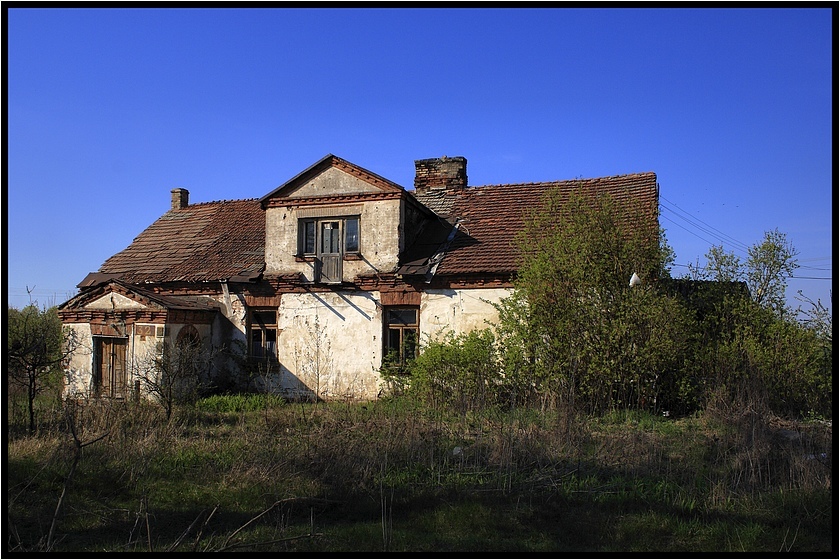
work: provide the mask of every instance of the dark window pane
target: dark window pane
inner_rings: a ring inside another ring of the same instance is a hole
[[[277,334],[276,330],[272,329],[268,329],[264,331],[265,339],[265,356],[272,357],[276,357],[276,342]]]
[[[340,244],[341,246],[340,230],[337,223],[334,223],[335,226],[331,232],[331,253],[341,253]]]
[[[393,350],[399,353],[401,344],[401,329],[390,328],[388,335],[388,349],[389,351]]]
[[[395,325],[417,325],[417,309],[389,309],[388,324]]]
[[[351,218],[346,220],[345,221],[345,252],[359,252],[359,220],[356,218]]]
[[[252,313],[252,324],[261,326],[270,325],[276,325],[276,313],[273,311],[256,311]]]
[[[304,229],[303,250],[305,254],[314,254],[316,247],[316,225],[314,221],[306,221],[304,224]]]
[[[412,329],[403,329],[403,351],[402,356],[403,360],[416,358],[417,349],[417,332]]]
[[[251,355],[255,357],[264,357],[263,340],[262,331],[259,329],[252,329],[251,334]]]

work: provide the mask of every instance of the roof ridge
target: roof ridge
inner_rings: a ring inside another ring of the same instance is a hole
[[[547,181],[539,181],[515,183],[503,183],[469,186],[467,189],[491,187],[533,186],[539,186],[554,185],[564,183],[587,182],[594,182],[606,180],[624,179],[634,177],[642,177],[657,174],[652,171],[642,172],[584,178],[578,178]]]
[[[183,209],[187,209],[198,206],[205,206],[209,205],[226,203],[245,202],[256,202],[260,200],[256,197],[240,199],[224,199],[209,201],[191,203]]]

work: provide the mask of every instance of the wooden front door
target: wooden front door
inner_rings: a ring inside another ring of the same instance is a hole
[[[125,398],[126,394],[127,373],[126,368],[126,359],[127,339],[120,338],[100,337],[96,339],[95,350],[95,379],[98,391],[100,396],[115,398]]]

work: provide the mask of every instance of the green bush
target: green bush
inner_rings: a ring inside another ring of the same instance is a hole
[[[450,331],[427,343],[420,354],[410,366],[410,392],[433,409],[450,408],[459,413],[485,408],[496,403],[502,381],[500,366],[493,333],[489,328],[458,335]]]

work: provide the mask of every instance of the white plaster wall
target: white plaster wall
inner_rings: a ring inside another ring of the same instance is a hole
[[[493,304],[510,295],[510,290],[502,288],[489,288],[485,289],[435,289],[424,292],[421,297],[420,322],[421,342],[439,338],[443,332],[451,330],[457,335],[471,331],[494,327],[498,319],[498,313]]]
[[[168,324],[166,337],[146,336],[135,335],[131,324],[128,328],[128,342],[126,350],[127,385],[126,389],[127,397],[133,394],[137,380],[144,375],[150,375],[156,359],[159,355],[164,341],[174,344],[180,331],[185,325],[181,324]],[[65,329],[75,330],[79,346],[72,356],[65,370],[64,397],[86,397],[91,395],[93,371],[93,338],[89,323],[73,323],[64,325]],[[194,326],[205,344],[209,344],[212,339],[213,331],[211,325],[195,324]],[[148,388],[141,382],[140,389],[142,395],[148,396]],[[161,325],[152,325],[152,329]]]
[[[120,309],[132,309],[145,308],[146,306],[123,295],[116,293],[109,293],[86,305],[85,308],[96,309],[105,309],[110,310],[115,308]]]
[[[382,354],[382,310],[377,306],[379,292],[333,292],[283,295],[278,315],[278,355],[283,369],[282,390],[292,393],[300,391],[302,396],[309,390],[325,399],[351,398],[356,399],[371,399],[376,397],[379,391],[380,378],[378,372]]]
[[[142,376],[149,376],[153,375],[155,359],[160,356],[164,341],[173,342],[182,325],[166,325],[167,331],[166,336],[159,338],[152,336],[129,336],[127,355],[128,377],[127,381],[129,393],[134,390],[136,381]],[[141,382],[140,387],[141,395],[148,397],[148,388]]]
[[[355,176],[349,174],[339,169],[330,167],[314,177],[308,182],[287,195],[289,198],[335,195],[342,195],[359,193],[382,192],[378,188]]]
[[[214,326],[212,330],[212,345],[217,348],[226,347],[231,347],[233,342],[237,341],[246,346],[243,350],[247,347],[246,325],[247,317],[247,311],[243,295],[241,294],[231,293],[227,299],[224,295],[211,297],[215,300],[221,302],[221,315],[216,318]],[[229,325],[223,325],[224,318],[228,320]]]
[[[63,326],[65,333],[69,330],[74,330],[79,344],[65,368],[65,376],[64,397],[89,396],[93,362],[93,351],[90,325],[86,323],[68,323]]]
[[[378,372],[382,357],[383,321],[379,292],[337,291],[332,292],[297,294],[283,294],[278,312],[278,356],[282,369],[280,378],[268,381],[275,384],[264,388],[303,396],[308,391],[316,392],[324,399],[354,398],[364,400],[377,398],[381,380]],[[498,313],[492,304],[509,295],[509,289],[429,290],[421,295],[420,324],[422,342],[439,336],[448,328],[458,334],[491,326],[498,320]],[[65,325],[76,330],[82,345],[72,358],[67,368],[65,396],[89,395],[93,364],[93,342],[89,325],[85,323]],[[148,336],[145,341],[138,336],[130,338],[128,347],[129,389],[133,389],[137,374],[158,351],[157,343],[163,340]],[[233,326],[233,337],[245,343],[246,310],[241,297],[231,293],[230,306],[226,314]],[[216,328],[206,325],[194,325],[205,342],[212,340],[215,345],[230,341],[220,339]],[[168,325],[167,340],[174,344],[182,324]]]

